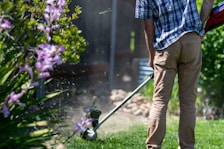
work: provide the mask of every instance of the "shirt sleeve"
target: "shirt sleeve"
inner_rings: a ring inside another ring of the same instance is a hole
[[[151,5],[152,1],[151,3],[150,0],[136,0],[135,13],[135,18],[144,19],[153,19],[153,14]]]

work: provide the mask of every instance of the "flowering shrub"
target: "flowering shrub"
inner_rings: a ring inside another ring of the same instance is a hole
[[[50,73],[53,69],[55,65],[58,65],[68,60],[74,62],[79,61],[79,53],[82,52],[85,46],[85,39],[78,35],[80,32],[76,26],[72,24],[72,20],[76,18],[81,11],[77,6],[72,18],[66,14],[69,12],[68,5],[71,0],[48,0],[44,1],[34,0],[32,2],[25,0],[5,0],[0,3],[0,86],[0,124],[1,138],[0,148],[25,148],[37,146],[44,146],[41,144],[51,137],[52,129],[47,126],[50,124],[49,117],[57,111],[44,106],[42,107],[38,106],[46,100],[60,94],[61,90],[47,95],[41,98],[35,98],[36,87],[39,86],[39,79],[45,78],[47,83],[49,81]],[[70,36],[73,34],[77,36]]]

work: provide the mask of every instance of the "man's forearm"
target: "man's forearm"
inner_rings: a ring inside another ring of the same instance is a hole
[[[214,3],[214,0],[203,0],[203,2],[201,8],[200,14],[200,18],[203,24],[205,23],[208,18],[211,11],[212,7]]]
[[[150,56],[154,56],[154,49],[153,45],[154,37],[154,24],[152,20],[146,19],[145,21],[144,19],[145,31],[145,35],[146,43]]]

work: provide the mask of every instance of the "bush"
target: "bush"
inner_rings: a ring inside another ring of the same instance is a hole
[[[223,31],[224,27],[222,26],[208,32],[205,39],[202,44],[203,56],[203,60],[202,71],[200,80],[200,84],[203,90],[203,100],[207,98],[209,99],[210,103],[211,104],[220,107],[223,105],[224,101],[224,91],[223,93],[224,87],[224,83],[223,85],[224,77],[224,49],[224,38],[223,40],[224,35]],[[216,3],[220,2],[221,1],[217,1]]]
[[[46,83],[50,82],[50,72],[54,67],[66,61],[75,62],[79,62],[79,54],[83,51],[86,44],[84,38],[80,37],[80,32],[76,26],[71,23],[81,12],[80,7],[76,7],[75,12],[70,16],[66,15],[69,11],[68,6],[70,2],[69,0],[49,1],[51,0],[43,1],[33,0],[32,2],[23,0],[4,0],[0,5],[0,79],[0,111],[0,129],[1,133],[0,140],[5,140],[0,142],[0,148],[19,148],[44,147],[43,143],[50,139],[53,131],[50,124],[56,122],[52,117],[57,111],[44,105],[45,101],[61,93],[63,91],[56,91],[48,94],[43,97],[39,98],[36,97],[36,92],[40,79],[44,79]]]

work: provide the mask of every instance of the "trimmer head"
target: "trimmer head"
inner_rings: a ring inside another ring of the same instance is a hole
[[[85,112],[85,116],[87,119],[91,119],[92,121],[92,128],[87,128],[81,133],[81,137],[86,140],[93,141],[97,139],[97,133],[95,128],[98,126],[99,122],[99,118],[101,114],[101,111],[96,109],[96,107],[90,106],[86,107],[84,107],[83,110],[84,114]]]
[[[83,132],[82,130],[81,137],[84,139],[88,140],[93,141],[97,139],[97,135],[96,130],[111,116],[128,101],[139,91],[142,87],[154,77],[153,73],[147,78],[146,78],[144,82],[143,82],[133,91],[118,105],[113,109],[99,122],[99,116],[101,115],[101,111],[96,109],[96,108],[92,106],[83,108],[83,112],[85,112],[86,118],[92,120],[92,128],[86,128]]]
[[[97,138],[97,132],[95,130],[90,128],[86,128],[86,130],[85,131],[81,133],[81,138],[86,139],[84,140],[95,141]]]

